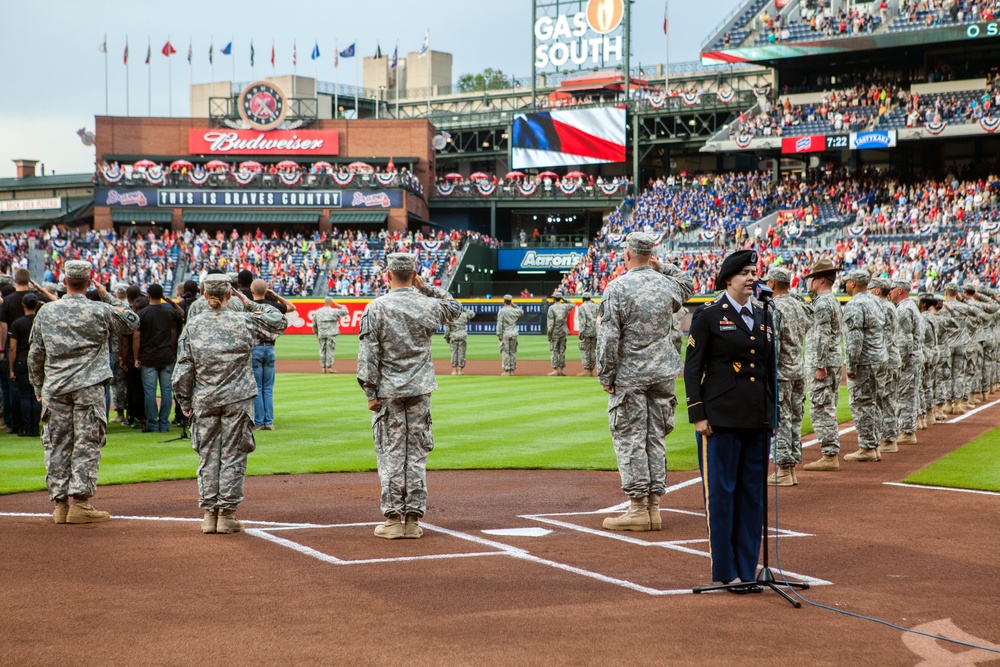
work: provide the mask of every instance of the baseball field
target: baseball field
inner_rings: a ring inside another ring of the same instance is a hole
[[[108,525],[54,526],[44,488],[43,452],[36,438],[0,438],[0,554],[7,572],[0,632],[5,638],[0,664],[106,663],[111,664],[500,664],[803,664],[966,665],[1000,659],[996,592],[992,585],[1000,504],[1000,401],[993,397],[977,409],[918,433],[919,442],[875,464],[843,464],[839,473],[799,473],[799,484],[771,495],[770,565],[782,576],[811,583],[797,611],[769,591],[757,596],[691,595],[691,586],[708,583],[708,554],[693,432],[682,409],[667,444],[669,474],[662,532],[622,535],[601,530],[601,519],[620,511],[622,497],[606,420],[606,397],[595,378],[579,376],[579,352],[570,340],[568,378],[546,378],[548,351],[544,337],[521,336],[518,377],[501,378],[495,337],[470,336],[468,376],[449,376],[447,346],[436,339],[434,351],[440,389],[433,397],[435,449],[431,455],[425,539],[388,542],[370,536],[380,518],[369,414],[353,374],[357,339],[340,337],[336,375],[320,375],[314,337],[287,336],[279,340],[274,431],[257,432],[241,514],[249,526],[245,535],[201,535],[194,478],[198,459],[187,440],[160,442],[181,433],[147,434],[110,424],[95,505],[114,514]],[[839,406],[843,453],[856,447],[844,388]],[[819,457],[807,415],[803,430],[806,461]]]

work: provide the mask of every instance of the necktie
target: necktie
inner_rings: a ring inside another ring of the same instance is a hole
[[[753,318],[751,309],[745,306],[741,308],[740,313],[748,327],[752,329],[753,325]]]

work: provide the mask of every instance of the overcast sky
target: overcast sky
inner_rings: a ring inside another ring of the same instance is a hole
[[[320,45],[319,79],[332,82],[334,41],[342,48],[356,39],[359,56],[373,56],[377,41],[389,53],[398,41],[400,54],[418,49],[429,27],[431,49],[453,54],[453,76],[493,67],[518,77],[531,76],[531,0],[484,1],[436,0],[300,0],[296,2],[231,2],[179,0],[153,3],[129,0],[0,0],[0,78],[9,97],[0,108],[0,178],[16,175],[12,159],[36,159],[45,163],[46,173],[81,173],[93,170],[94,148],[84,146],[74,132],[81,127],[94,130],[94,116],[105,113],[105,59],[98,49],[107,34],[109,114],[126,115],[124,48],[128,37],[130,104],[132,116],[147,114],[147,70],[152,76],[152,115],[168,116],[168,60],[159,52],[169,37],[177,52],[171,59],[173,116],[188,115],[188,83],[212,81],[207,49],[214,42],[216,80],[230,80],[235,57],[237,81],[250,80],[249,47],[253,39],[257,77],[269,75],[271,43],[275,42],[277,75],[292,73],[292,41],[297,42],[298,74],[312,77],[315,70],[309,55],[315,41]],[[672,0],[670,11],[670,62],[697,61],[700,43],[740,0]],[[633,59],[644,65],[664,62],[663,0],[638,0],[633,6]],[[354,83],[353,63],[341,61],[341,83]],[[233,38],[235,56],[223,56],[218,52]],[[189,69],[186,59],[189,41],[193,44],[193,68]],[[144,65],[148,39],[152,46],[151,67]]]

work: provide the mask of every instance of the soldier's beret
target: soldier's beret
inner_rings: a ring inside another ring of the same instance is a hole
[[[504,294],[503,296],[503,300],[506,301],[512,301],[513,299],[512,295],[508,294]]]
[[[727,280],[741,272],[743,268],[749,265],[756,265],[758,262],[758,253],[754,250],[742,250],[731,253],[723,261],[719,273],[715,282],[714,289],[719,290],[725,289]]]
[[[92,266],[89,262],[78,260],[70,260],[65,263],[64,268],[64,274],[66,278],[73,279],[89,279],[91,274]]]
[[[872,279],[869,273],[863,269],[854,269],[846,273],[845,277],[845,281],[848,280],[867,285]]]
[[[943,285],[942,289],[946,291],[958,291],[960,286],[955,282],[948,282]]]
[[[224,274],[208,274],[202,282],[202,287],[205,293],[217,296],[221,296],[230,293],[232,287],[228,275]]]
[[[890,286],[891,289],[897,289],[895,288],[903,289],[909,292],[912,288],[912,283],[907,280],[896,279],[891,281]]]
[[[653,238],[649,234],[642,232],[631,232],[626,239],[626,248],[630,251],[642,255],[652,255],[655,244]]]
[[[777,266],[771,266],[769,269],[764,279],[766,281],[770,281],[772,280],[777,282],[790,284],[792,279],[791,271]]]
[[[810,278],[820,276],[825,274],[834,273],[839,271],[829,259],[821,259],[815,263],[808,274],[804,278]]]
[[[408,253],[393,253],[388,255],[387,260],[387,268],[391,271],[415,271],[416,267],[416,256]]]

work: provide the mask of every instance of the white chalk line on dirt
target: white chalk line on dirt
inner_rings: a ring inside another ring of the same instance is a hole
[[[984,410],[997,405],[1000,404],[1000,398],[989,403],[985,403],[974,408],[963,414],[946,421],[945,423],[950,424],[962,421]]]
[[[924,490],[939,491],[946,491],[966,493],[991,496],[1000,496],[1000,493],[989,491],[938,486],[918,484],[894,482],[883,482],[884,485]]]

